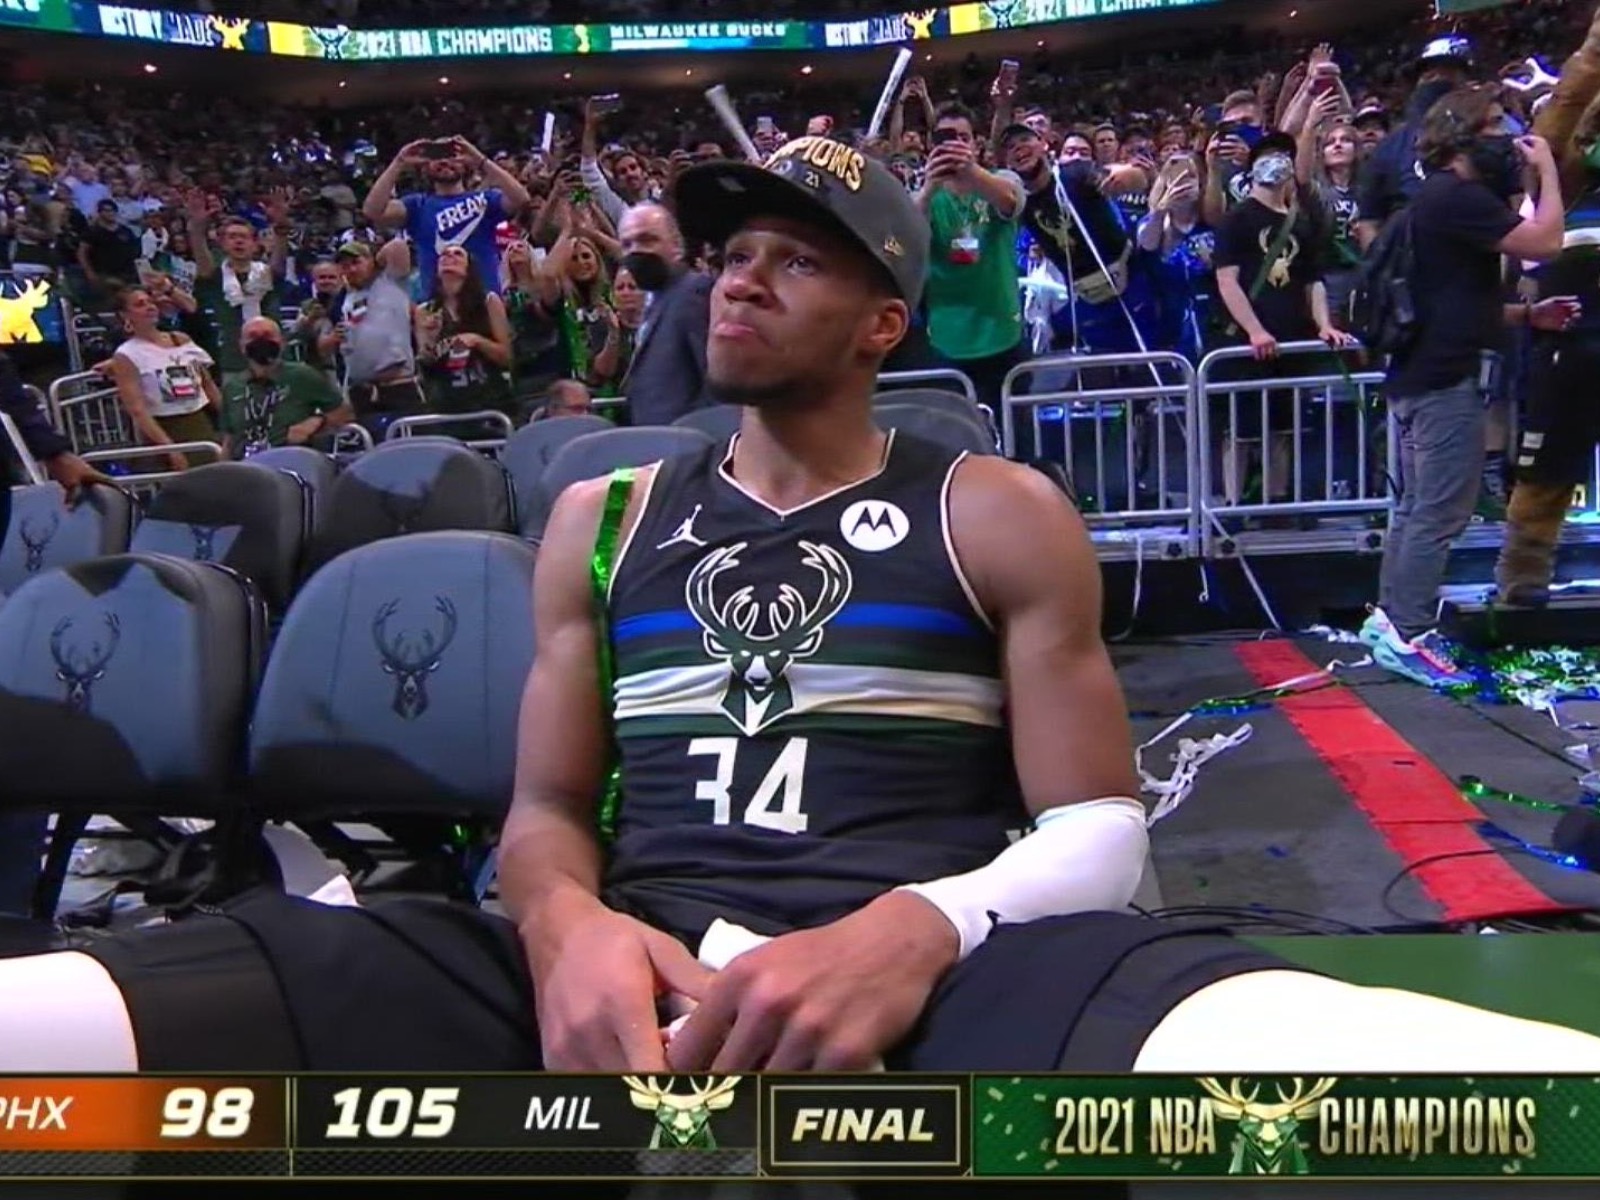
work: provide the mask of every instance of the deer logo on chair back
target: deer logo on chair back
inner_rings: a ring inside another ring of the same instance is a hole
[[[189,528],[194,544],[194,559],[198,562],[213,562],[215,553],[214,542],[218,531],[217,527],[190,524]]]
[[[102,679],[120,641],[120,621],[116,615],[107,612],[102,618],[108,635],[104,642],[97,640],[86,650],[76,645],[69,646],[65,638],[75,623],[73,618],[64,618],[56,624],[51,634],[49,648],[57,667],[56,679],[66,685],[66,703],[73,712],[86,713],[91,709],[91,686]]]
[[[36,525],[32,518],[24,518],[20,524],[19,533],[25,547],[26,554],[24,568],[27,574],[36,574],[42,569],[45,551],[59,529],[60,519],[59,514],[51,513],[47,524]]]
[[[821,585],[810,599],[789,581],[779,585],[775,599],[764,605],[756,599],[754,586],[741,586],[719,602],[714,592],[717,578],[740,565],[739,555],[747,549],[747,542],[715,549],[692,568],[686,586],[686,605],[704,631],[703,644],[707,656],[727,663],[731,675],[721,704],[724,711],[747,736],[752,736],[794,708],[793,689],[786,673],[793,662],[811,657],[822,647],[826,624],[846,605],[854,583],[848,563],[839,552],[826,545],[801,541],[801,564],[820,575]]]
[[[435,611],[443,617],[443,627],[437,634],[431,629],[425,629],[419,639],[408,630],[390,630],[389,623],[401,605],[397,598],[380,607],[372,623],[373,638],[380,655],[384,673],[395,677],[395,692],[391,708],[402,719],[411,720],[422,715],[428,708],[427,677],[439,669],[444,652],[453,640],[458,626],[457,611],[452,601],[443,596],[435,596]]]

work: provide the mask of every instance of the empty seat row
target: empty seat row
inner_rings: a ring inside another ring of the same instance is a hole
[[[68,511],[55,484],[15,489],[11,532],[0,547],[0,593],[8,592],[39,571],[125,550],[160,553],[226,565],[255,581],[272,610],[280,614],[305,576],[351,548],[406,533],[445,529],[514,530],[536,542],[561,491],[573,482],[699,450],[711,444],[711,435],[692,426],[616,428],[598,417],[572,417],[531,424],[509,439],[499,464],[448,438],[418,437],[382,444],[336,473],[332,460],[306,447],[283,447],[254,456],[246,462],[202,466],[168,482],[155,494],[142,521],[125,494],[110,488],[93,488],[86,502]],[[922,404],[880,408],[883,423],[977,453],[994,452],[979,424],[955,413]],[[728,407],[701,410],[722,420],[737,419],[740,410]],[[934,392],[965,406],[961,398]]]
[[[499,821],[511,796],[519,699],[533,655],[531,592],[535,548],[508,534],[458,531],[419,534],[362,546],[327,565],[294,599],[268,659],[262,605],[237,574],[220,565],[149,553],[113,554],[33,576],[0,607],[0,810],[225,818],[248,810],[252,818],[302,821],[422,813]]]

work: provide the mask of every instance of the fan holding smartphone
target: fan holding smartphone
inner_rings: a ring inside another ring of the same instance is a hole
[[[997,404],[1005,374],[1020,359],[1023,329],[1018,301],[1018,279],[1014,250],[1024,198],[1021,180],[1009,171],[993,172],[980,165],[972,114],[959,104],[944,104],[935,113],[923,185],[916,198],[931,226],[932,248],[925,298],[930,342],[941,357],[972,379],[982,403]]]
[[[363,214],[378,228],[403,229],[415,248],[419,273],[431,289],[437,277],[437,258],[442,249],[463,246],[493,291],[500,277],[495,228],[521,211],[530,201],[523,183],[462,136],[416,140],[403,147],[374,183],[363,205]],[[396,198],[395,191],[401,174],[411,167],[421,172],[429,190]],[[473,173],[481,175],[483,186],[468,190]]]

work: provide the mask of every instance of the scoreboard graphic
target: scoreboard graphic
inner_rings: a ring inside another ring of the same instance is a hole
[[[1600,1079],[1585,1077],[1392,1077],[942,1076],[605,1076],[583,1075],[204,1077],[0,1077],[0,1179],[639,1179],[1086,1179],[1306,1177],[1467,1179],[1491,1177],[1600,1178]]]

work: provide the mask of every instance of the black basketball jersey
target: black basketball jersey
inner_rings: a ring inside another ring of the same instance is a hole
[[[960,455],[909,436],[890,434],[879,472],[792,511],[780,513],[741,488],[729,472],[732,442],[660,465],[614,572],[609,608],[615,667],[615,719],[622,764],[622,797],[606,883],[608,900],[692,941],[718,915],[766,934],[829,922],[895,886],[975,869],[1006,847],[1008,832],[1025,826],[1003,720],[998,641],[952,556],[947,491]]]

